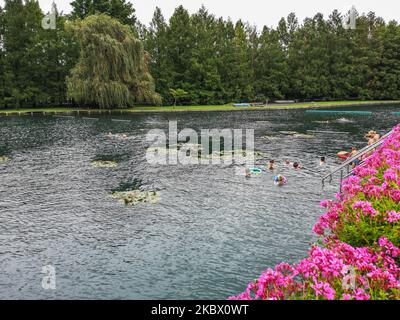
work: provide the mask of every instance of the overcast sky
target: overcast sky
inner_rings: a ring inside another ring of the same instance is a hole
[[[342,12],[348,11],[354,4],[360,13],[372,11],[386,20],[395,20],[400,21],[400,0],[300,0],[277,0],[275,1],[265,0],[160,0],[129,0],[135,7],[137,16],[141,22],[147,25],[151,20],[155,7],[160,7],[165,17],[169,18],[177,6],[182,5],[192,13],[198,10],[203,3],[209,11],[219,17],[222,16],[226,18],[230,17],[234,20],[242,19],[260,27],[264,25],[273,26],[277,24],[281,17],[285,17],[291,12],[295,12],[301,21],[306,17],[310,17],[318,12],[322,12],[327,17],[335,8]],[[72,0],[55,0],[59,11],[70,12],[71,8],[69,4]],[[48,12],[51,6],[52,0],[38,0],[44,12]],[[5,2],[0,0],[0,4]]]

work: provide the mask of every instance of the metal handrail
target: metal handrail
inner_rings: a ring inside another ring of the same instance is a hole
[[[330,178],[330,182],[332,181],[333,177],[334,174],[340,171],[341,173],[341,180],[340,185],[344,178],[349,177],[353,172],[353,170],[349,171],[349,165],[364,155],[373,150],[374,150],[383,144],[384,140],[394,131],[390,131],[390,132],[381,137],[377,142],[371,145],[369,145],[360,150],[357,154],[350,158],[345,161],[344,163],[329,174],[322,178],[322,183],[323,187],[326,179]],[[347,173],[346,177],[343,177],[343,169],[346,168],[347,166]],[[365,159],[360,163],[362,164],[364,163],[366,159]]]
[[[343,177],[343,179],[345,179],[349,177],[354,174],[354,169],[352,169],[348,174]],[[369,157],[365,159],[360,162],[357,167],[359,167],[365,164],[366,160],[370,158]]]

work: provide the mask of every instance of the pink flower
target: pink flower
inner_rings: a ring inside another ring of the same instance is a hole
[[[331,205],[332,201],[330,200],[323,200],[325,201],[321,201],[320,204],[321,207],[327,208]]]
[[[391,198],[396,202],[400,202],[400,190],[394,189],[395,190],[390,190],[389,193]]]
[[[331,288],[330,284],[326,282],[316,282],[315,284],[311,286],[315,291],[317,297],[318,296],[322,296],[329,300],[334,300],[335,296],[335,290]]]
[[[374,216],[377,212],[373,207],[371,203],[366,201],[358,201],[353,204],[353,209],[357,210],[361,210],[364,214],[365,215],[369,215]]]
[[[384,249],[386,249],[385,253],[395,258],[399,256],[400,256],[400,248],[395,247],[386,237],[381,237],[378,241],[380,247],[381,247]]]
[[[393,210],[391,212],[390,210],[387,214],[386,220],[391,223],[394,223],[400,221],[400,213],[397,212]]]
[[[366,294],[364,290],[360,288],[358,288],[355,293],[355,299],[358,300],[370,300],[370,296],[367,294]]]
[[[386,170],[383,177],[385,180],[392,181],[397,181],[397,173],[393,168],[389,168],[391,169]]]

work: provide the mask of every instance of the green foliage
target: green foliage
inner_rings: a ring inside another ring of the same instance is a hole
[[[336,234],[341,241],[349,244],[355,247],[362,247],[371,246],[378,241],[381,236],[383,235],[396,246],[400,248],[400,240],[399,236],[400,232],[400,225],[388,222],[385,219],[388,212],[393,211],[400,212],[400,204],[387,196],[384,196],[380,198],[367,199],[363,193],[360,193],[351,203],[347,203],[345,210],[345,214],[341,215],[342,219],[338,225]],[[369,201],[374,208],[378,211],[378,214],[371,216],[364,216],[359,214],[359,211],[353,209],[352,206],[357,201]],[[391,188],[396,188],[396,185],[392,185]]]
[[[306,19],[301,25],[293,12],[274,29],[264,27],[262,32],[239,20],[235,25],[231,20],[217,19],[203,7],[196,13],[191,15],[182,7],[178,7],[167,24],[159,8],[156,11],[151,26],[144,34],[145,47],[152,57],[150,67],[155,78],[157,88],[167,103],[175,103],[168,89],[176,86],[191,93],[185,100],[185,104],[223,104],[233,101],[258,101],[282,99],[324,99],[328,100],[359,99],[399,99],[399,79],[400,26],[395,22],[386,23],[381,19],[372,14],[357,16],[357,30],[347,30],[343,28],[341,14],[335,10],[326,20],[321,13]]]
[[[76,61],[77,55],[77,49],[71,37],[64,29],[65,18],[57,14],[57,30],[44,30],[41,26],[42,12],[37,1],[33,0],[24,1],[20,0],[6,0],[4,11],[0,11],[0,54],[0,80],[2,84],[0,88],[0,106],[11,107],[29,107],[53,105],[60,105],[66,101],[66,93],[65,78],[71,68]]]
[[[70,16],[74,19],[83,19],[90,15],[102,13],[107,14],[112,17],[119,20],[122,23],[127,25],[134,26],[135,22],[136,22],[135,11],[131,3],[130,3],[125,0],[75,0],[70,3],[73,9]]]
[[[197,13],[191,14],[180,5],[167,22],[160,9],[156,9],[150,26],[146,27],[136,20],[134,7],[126,0],[76,0],[71,2],[72,12],[69,16],[57,16],[57,30],[45,30],[41,28],[42,13],[37,0],[5,0],[0,12],[0,107],[27,107],[61,105],[69,102],[67,96],[66,77],[78,61],[80,45],[82,49],[79,65],[71,72],[76,82],[70,82],[70,96],[84,104],[91,104],[93,99],[81,99],[84,90],[87,94],[94,89],[100,96],[94,96],[99,105],[113,105],[109,92],[113,91],[118,97],[116,105],[132,105],[132,101],[161,102],[154,95],[151,100],[153,81],[165,104],[173,105],[177,102],[169,88],[179,88],[189,93],[179,102],[186,105],[222,105],[232,102],[245,102],[288,99],[309,100],[381,100],[400,99],[400,26],[395,20],[387,23],[373,13],[358,15],[356,31],[343,29],[341,13],[334,11],[328,18],[318,14],[300,23],[294,13],[279,22],[278,27],[259,30],[240,20],[235,22],[214,16],[202,6]],[[114,20],[108,19],[102,30],[91,30],[87,27],[65,29],[68,20],[77,20],[76,26],[82,26],[82,20],[99,13],[113,17],[126,27],[120,26],[127,38],[118,34]],[[106,59],[113,55],[110,65],[106,66]],[[132,40],[126,28],[138,39]],[[133,73],[138,75],[135,80],[125,78],[131,78]],[[92,77],[91,82],[78,82]],[[97,72],[95,77],[85,72]],[[77,37],[72,36],[74,29]],[[103,83],[103,79],[111,80]]]
[[[78,62],[67,79],[68,96],[79,104],[95,106],[102,108],[122,108],[131,107],[138,103],[144,103],[157,104],[161,103],[160,97],[154,90],[154,83],[147,67],[147,57],[141,42],[135,37],[131,29],[105,14],[91,15],[84,19],[70,23],[68,27],[73,30],[79,43],[81,52]]]
[[[189,93],[182,89],[170,89],[170,92],[174,99],[174,105],[176,106],[178,100],[186,97],[190,94]]]
[[[41,58],[41,54],[34,45],[39,41],[41,32],[40,22],[42,17],[42,13],[37,2],[33,0],[23,2],[22,0],[6,0],[3,14],[2,15],[2,44],[4,52],[2,65],[3,82],[4,86],[2,99],[5,106],[10,105],[15,106],[34,105],[43,101],[44,97],[40,89],[40,83],[36,81],[35,76],[41,71],[41,67],[37,62]]]

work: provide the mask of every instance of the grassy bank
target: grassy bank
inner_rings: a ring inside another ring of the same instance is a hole
[[[21,113],[74,113],[81,112],[86,113],[90,112],[97,113],[106,113],[110,112],[115,113],[143,113],[150,112],[148,113],[169,112],[201,112],[224,111],[245,111],[250,110],[297,109],[325,108],[329,108],[341,106],[385,105],[387,104],[400,103],[400,101],[337,101],[335,102],[313,102],[289,104],[274,104],[262,107],[235,107],[231,104],[227,105],[192,106],[138,106],[134,108],[109,110],[99,109],[71,108],[31,108],[9,109],[0,109],[0,114],[6,115],[10,114]]]

